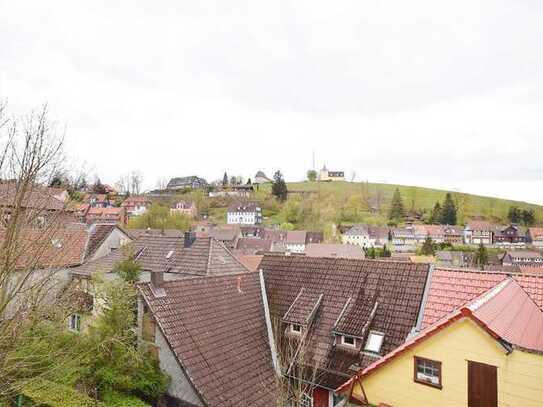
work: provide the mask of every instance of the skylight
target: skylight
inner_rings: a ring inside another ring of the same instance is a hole
[[[170,250],[166,256],[166,259],[170,259],[174,252],[174,250]]]
[[[380,353],[382,345],[384,338],[384,334],[379,332],[373,331],[371,331],[368,336],[367,342],[366,343],[365,350],[371,352],[376,353]]]

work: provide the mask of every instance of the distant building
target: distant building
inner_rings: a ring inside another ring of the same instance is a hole
[[[146,212],[148,208],[152,205],[152,201],[148,197],[144,196],[129,196],[126,200],[122,202],[121,207],[125,208],[127,215],[132,216],[136,216],[141,215]]]
[[[532,227],[528,229],[526,236],[527,243],[537,248],[543,248],[543,228],[541,227]]]
[[[272,180],[268,178],[264,172],[262,171],[258,171],[255,176],[253,180],[253,183],[256,184],[263,184],[272,182]]]
[[[189,176],[185,177],[179,177],[173,178],[168,182],[167,187],[168,190],[197,189],[207,187],[207,182],[205,179],[195,176]]]
[[[478,245],[482,243],[484,245],[491,245],[493,242],[493,226],[489,222],[483,221],[471,221],[465,226],[464,233],[464,240],[466,244],[474,245]]]
[[[536,251],[524,250],[515,250],[511,251],[508,251],[503,255],[502,260],[502,266],[519,266],[523,265],[530,266],[543,267],[543,256],[540,252]]]
[[[87,224],[90,224],[98,222],[107,222],[127,224],[127,214],[124,207],[94,208],[90,207],[87,212],[85,218]]]
[[[198,214],[198,211],[196,206],[194,202],[192,201],[186,202],[188,201],[179,201],[172,205],[170,209],[170,213],[175,214],[181,214],[187,216],[191,218],[195,218]]]
[[[512,247],[510,248],[519,247],[525,247],[526,243],[526,235],[520,232],[518,226],[514,225],[510,225],[506,227],[500,227],[495,231],[494,236],[494,244],[497,246]]]
[[[347,244],[359,245],[361,248],[380,247],[388,243],[389,229],[390,228],[366,225],[354,225],[342,235],[342,243]]]
[[[337,181],[344,181],[344,172],[342,171],[330,171],[325,167],[327,166],[323,166],[319,173],[318,180],[322,182]]]
[[[253,202],[235,202],[229,205],[227,213],[227,224],[242,224],[249,225],[260,224],[262,221],[262,213],[260,208],[257,203]]]

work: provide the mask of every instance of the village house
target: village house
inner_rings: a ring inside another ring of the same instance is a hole
[[[462,245],[464,242],[464,233],[462,229],[458,227],[449,225],[445,225],[444,228],[444,242],[450,244],[454,246],[458,245]]]
[[[409,228],[392,228],[390,233],[392,240],[391,242],[395,252],[414,252],[417,245],[417,241],[414,230],[413,228]]]
[[[306,244],[307,232],[305,231],[288,231],[286,236],[285,243],[287,251],[291,253],[303,253],[305,249]]]
[[[421,306],[430,269],[428,265],[396,262],[331,258],[316,258],[304,256],[269,256],[263,257],[260,267],[263,271],[271,319],[275,324],[277,352],[283,362],[282,373],[294,380],[306,380],[307,387],[303,399],[307,406],[322,407],[337,406],[343,401],[334,395],[334,390],[358,370],[365,367],[405,342],[411,331],[417,328]]]
[[[207,187],[207,182],[205,179],[195,176],[188,176],[184,177],[178,177],[170,179],[167,185],[166,189],[172,191],[187,189],[201,189]]]
[[[543,267],[543,256],[540,252],[536,251],[524,250],[511,250],[513,251],[508,251],[502,256],[501,261],[503,266],[530,266]]]
[[[170,211],[173,214],[181,214],[187,216],[191,218],[196,218],[198,215],[198,211],[196,206],[193,201],[178,201],[171,206]]]
[[[111,207],[112,205],[111,201],[109,199],[107,194],[104,194],[86,193],[83,198],[83,202],[88,204],[91,206],[89,207],[98,208],[104,208]]]
[[[262,221],[262,213],[261,209],[256,202],[242,202],[239,201],[231,203],[228,207],[227,214],[227,224],[240,224],[251,225],[260,224]]]
[[[347,395],[353,403],[406,407],[427,405],[450,406],[464,405],[469,407],[506,405],[539,406],[543,397],[543,387],[539,381],[543,372],[543,316],[541,300],[543,292],[543,277],[521,276],[510,277],[503,273],[466,272],[436,269],[433,273],[423,315],[422,330],[399,347],[360,371],[351,379],[336,389],[337,393]]]
[[[318,181],[323,182],[339,181],[343,181],[345,180],[343,171],[330,171],[326,168],[325,164],[322,169],[319,171],[318,180]]]
[[[430,237],[434,243],[443,243],[445,240],[445,229],[443,225],[429,224],[417,224],[412,226],[414,231],[415,237],[417,244],[423,244],[427,237]]]
[[[499,247],[518,248],[522,248],[526,246],[526,234],[520,232],[519,227],[515,225],[510,225],[505,227],[499,227],[495,230],[493,239],[494,245]]]
[[[256,174],[253,180],[253,183],[256,184],[260,184],[271,183],[272,181],[272,180],[268,178],[264,172],[259,170]]]
[[[151,199],[145,196],[130,196],[121,203],[121,207],[124,208],[128,217],[142,215],[151,207],[152,203]]]
[[[390,229],[386,227],[373,226],[369,225],[355,225],[342,234],[342,243],[357,245],[363,248],[380,247],[388,243]]]
[[[526,236],[526,242],[530,245],[534,247],[539,249],[543,248],[543,227],[529,227]]]
[[[493,245],[493,234],[494,228],[492,224],[488,222],[484,221],[471,221],[465,226],[464,233],[464,240],[466,244],[471,245]]]
[[[473,256],[469,254],[462,251],[450,251],[447,250],[443,251],[437,251],[435,255],[436,263],[438,266],[447,267],[469,267],[471,264]]]

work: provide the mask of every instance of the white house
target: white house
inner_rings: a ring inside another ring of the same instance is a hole
[[[254,202],[235,202],[229,205],[227,213],[227,224],[242,224],[251,225],[260,224],[262,221],[262,215],[261,208]]]
[[[306,244],[307,232],[306,231],[288,231],[285,241],[287,251],[291,253],[304,253]]]

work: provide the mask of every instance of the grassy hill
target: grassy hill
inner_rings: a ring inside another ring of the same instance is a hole
[[[358,199],[370,204],[371,208],[362,208],[362,211],[367,210],[367,214],[363,214],[355,221],[367,221],[371,223],[381,223],[386,222],[386,215],[394,190],[398,188],[402,196],[405,208],[424,214],[429,212],[437,201],[443,202],[445,195],[448,191],[421,187],[374,183],[328,182],[324,183],[312,182],[296,182],[287,184],[290,192],[300,191],[301,201],[309,199],[314,199],[318,201],[329,200],[336,206],[345,206]],[[458,220],[460,224],[466,222],[471,218],[480,217],[497,222],[506,222],[508,210],[512,206],[517,206],[522,209],[534,209],[537,224],[543,223],[543,206],[523,202],[456,192],[451,191],[458,206]],[[261,187],[261,191],[269,191],[270,185]]]

